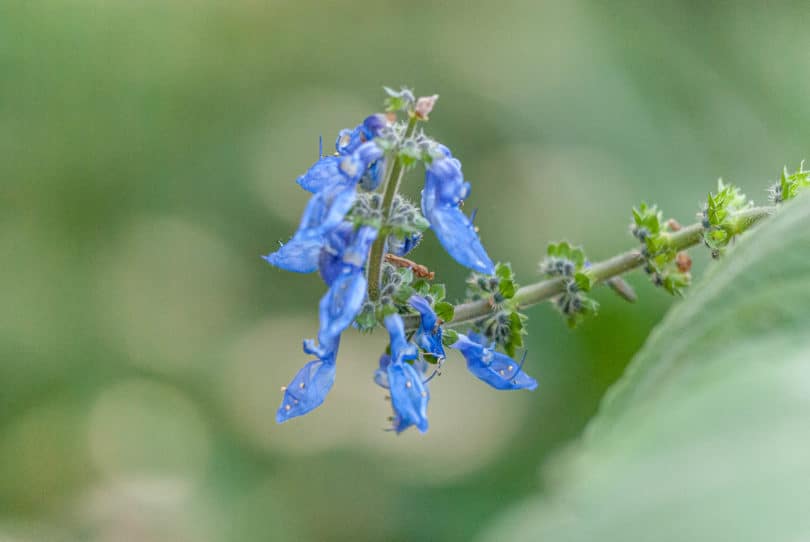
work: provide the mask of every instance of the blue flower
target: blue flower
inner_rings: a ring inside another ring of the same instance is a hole
[[[461,203],[469,194],[470,186],[463,178],[460,162],[451,156],[445,146],[439,146],[442,155],[434,159],[426,169],[425,187],[422,193],[422,210],[443,247],[457,262],[471,269],[489,275],[494,274],[494,265],[484,249],[471,221],[459,208]]]
[[[337,348],[336,344],[331,352],[318,352],[323,356],[306,364],[295,376],[288,386],[284,390],[282,403],[277,412],[276,417],[277,423],[282,423],[294,417],[304,415],[322,404],[334,382],[336,368],[335,359]]]
[[[436,357],[439,362],[446,358],[442,342],[442,329],[440,325],[436,314],[428,301],[424,297],[417,295],[413,295],[409,300],[409,304],[421,315],[420,326],[414,336],[414,340],[419,347],[426,352]]]
[[[359,125],[352,130],[346,129],[340,131],[335,144],[336,150],[340,155],[352,154],[362,143],[369,141],[378,136],[382,130],[387,124],[387,120],[385,116],[380,114],[375,114],[368,117]]]
[[[338,227],[353,205],[356,198],[356,192],[353,184],[339,183],[330,187],[325,188],[312,196],[306,207],[298,228],[291,240],[275,252],[262,257],[271,264],[284,270],[301,273],[309,273],[315,271],[318,267],[319,255],[327,234]]]
[[[341,157],[337,156],[327,156],[321,158],[304,174],[299,177],[296,182],[304,189],[315,194],[324,188],[335,184],[339,182],[344,178],[339,168]]]
[[[414,249],[421,242],[423,235],[420,233],[414,233],[401,238],[394,234],[390,234],[386,241],[386,253],[390,253],[400,257],[404,256]]]
[[[354,146],[352,152],[337,156],[328,156],[320,158],[307,172],[299,177],[296,182],[304,189],[313,193],[318,193],[327,188],[342,184],[346,186],[353,185],[362,179],[364,188],[373,190],[379,183],[384,167],[384,152],[373,140]]]
[[[473,332],[467,335],[459,334],[457,342],[450,346],[460,352],[466,359],[468,368],[473,375],[497,389],[502,390],[512,390],[521,389],[534,390],[537,386],[537,381],[522,371],[522,363],[518,364],[510,357],[495,351],[493,345],[487,346],[483,337]]]
[[[366,296],[367,281],[364,271],[366,260],[372,244],[377,235],[377,230],[369,226],[363,226],[347,234],[345,225],[338,230],[342,233],[331,238],[341,240],[340,246],[332,246],[338,250],[327,258],[322,259],[321,273],[330,288],[320,301],[319,308],[320,325],[319,342],[331,342],[354,321],[361,308]]]
[[[386,317],[384,322],[390,336],[390,356],[381,358],[381,368],[385,365],[385,380],[390,392],[392,406],[394,411],[393,428],[398,434],[414,424],[421,433],[428,430],[427,407],[429,399],[429,393],[421,375],[413,365],[407,362],[416,359],[418,352],[415,346],[406,340],[402,318],[397,314],[393,314]],[[382,381],[380,377],[378,384]]]

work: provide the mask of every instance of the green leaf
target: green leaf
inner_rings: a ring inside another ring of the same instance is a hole
[[[455,343],[458,339],[458,332],[452,329],[444,328],[442,335],[442,342],[444,346],[450,346]]]
[[[408,301],[412,295],[416,294],[416,290],[408,284],[404,284],[399,287],[393,297],[395,302],[401,305],[405,305]]]
[[[442,282],[437,284],[432,284],[429,289],[430,294],[434,301],[435,302],[442,301],[446,296],[446,291],[445,286]]]
[[[439,319],[448,322],[452,320],[454,315],[454,306],[450,303],[443,301],[441,301],[434,304],[433,308],[437,315]]]
[[[721,262],[714,263],[698,285],[668,313],[609,394],[580,442],[546,469],[553,479],[543,497],[524,502],[496,522],[480,540],[599,542],[765,541],[792,542],[806,539],[810,528],[807,500],[810,471],[810,225],[810,197],[801,196],[785,204],[779,213],[739,239]]]

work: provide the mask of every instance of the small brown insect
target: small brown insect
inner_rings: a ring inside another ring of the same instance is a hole
[[[691,258],[686,251],[680,251],[676,256],[675,262],[678,268],[681,272],[686,273],[691,270],[692,262]]]
[[[671,231],[676,232],[682,229],[682,227],[680,223],[676,220],[674,218],[670,218],[666,223],[667,226]]]
[[[433,280],[435,276],[435,273],[429,270],[426,266],[416,263],[411,260],[388,253],[385,256],[385,261],[390,263],[398,267],[403,267],[410,268],[417,277],[429,280]]]

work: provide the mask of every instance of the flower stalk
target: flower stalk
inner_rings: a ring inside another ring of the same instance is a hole
[[[588,271],[594,283],[601,283],[639,267],[645,263],[645,259],[640,250],[634,249],[593,264]],[[519,288],[514,297],[521,309],[529,307],[551,299],[565,291],[565,280],[562,276],[527,285]],[[444,323],[445,327],[455,327],[470,323],[483,317],[492,311],[492,304],[487,299],[456,305],[453,320]],[[704,230],[702,223],[695,223],[670,234],[667,241],[668,247],[676,251],[686,249],[702,243]],[[750,207],[738,213],[737,217],[741,233],[776,211],[774,206]],[[404,321],[408,330],[418,328],[418,316],[407,316]]]
[[[368,261],[368,296],[370,301],[375,302],[379,300],[382,269],[385,254],[384,249],[387,236],[383,230],[372,246]],[[388,221],[395,197],[398,192],[401,180],[405,171],[405,164],[400,157],[394,156],[393,163],[386,176],[382,205],[382,212],[383,228]],[[414,113],[409,114],[409,121],[403,139],[405,141],[413,136],[419,117]]]

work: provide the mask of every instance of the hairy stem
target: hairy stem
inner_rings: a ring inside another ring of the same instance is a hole
[[[634,249],[600,262],[594,263],[588,271],[596,283],[601,283],[613,277],[619,276],[644,264],[644,258],[639,250]],[[516,292],[515,297],[521,308],[529,307],[550,299],[563,292],[565,288],[564,278],[558,277],[523,286]],[[445,324],[448,328],[470,323],[488,314],[493,309],[487,299],[456,305],[453,320]],[[669,248],[680,251],[701,243],[703,238],[703,227],[699,222],[685,227],[669,235]],[[772,214],[776,208],[769,206],[746,209],[738,214],[742,225],[740,233]],[[419,316],[408,316],[405,323],[407,328],[414,328],[418,326]]]
[[[385,243],[387,235],[381,230],[371,249],[367,266],[368,272],[368,299],[374,302],[379,300],[380,293],[381,277]],[[382,213],[383,229],[388,221],[395,196],[398,192],[399,186],[405,170],[402,160],[395,156],[391,167],[386,178],[382,206]],[[416,115],[411,114],[403,140],[408,140],[414,133],[418,119]]]

